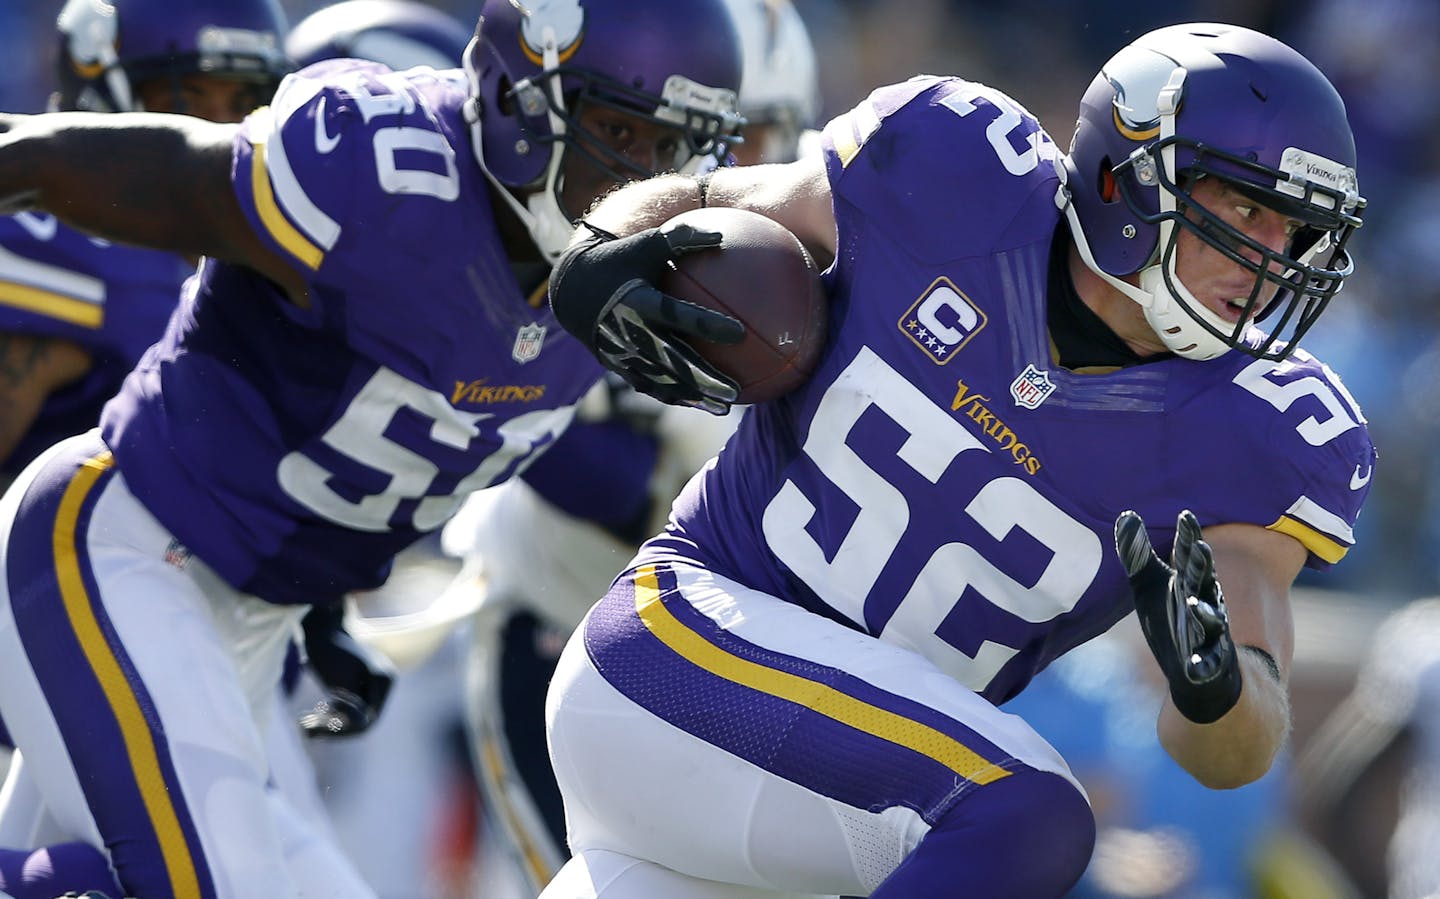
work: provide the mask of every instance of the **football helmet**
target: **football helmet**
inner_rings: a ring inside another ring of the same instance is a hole
[[[473,33],[470,27],[435,7],[413,0],[344,0],[314,12],[296,24],[285,40],[286,53],[298,68],[324,59],[350,57],[376,61],[397,70],[423,65],[438,69],[458,68],[465,48]]]
[[[576,122],[588,103],[618,109],[679,130],[684,139],[664,170],[689,171],[716,163],[742,122],[736,105],[742,67],[738,37],[722,0],[485,0],[476,33],[462,57],[472,96],[466,107],[476,159],[499,193],[525,224],[543,256],[553,264],[568,241],[576,218],[585,211],[565,209],[561,196],[564,161],[572,153],[605,170],[617,182],[652,175],[595,140]]]
[[[113,112],[140,109],[135,87],[146,80],[195,74],[216,75],[254,82],[267,98],[291,67],[281,45],[288,24],[276,0],[68,0],[57,17],[59,90],[52,104],[56,109]]]
[[[726,0],[741,41],[743,69],[738,108],[746,123],[743,136],[747,143],[758,138],[767,144],[759,149],[762,158],[771,162],[787,162],[798,158],[801,133],[815,125],[820,106],[820,93],[815,49],[799,12],[789,0]]]
[[[1303,56],[1274,38],[1240,27],[1216,23],[1168,26],[1145,34],[1110,58],[1082,98],[1076,130],[1060,176],[1067,182],[1059,197],[1082,258],[1091,269],[1143,307],[1148,322],[1171,351],[1191,359],[1211,359],[1234,347],[1259,358],[1284,359],[1354,270],[1346,242],[1360,224],[1365,201],[1358,192],[1355,145],[1342,100],[1327,78]],[[1203,306],[1176,276],[1176,240],[1183,229],[1255,275],[1240,321],[1233,324]],[[1219,178],[1258,204],[1302,222],[1287,248],[1278,253],[1251,239],[1194,200],[1189,189],[1202,178]],[[1250,327],[1262,319],[1271,320],[1269,334]],[[1138,273],[1138,287],[1120,279]]]

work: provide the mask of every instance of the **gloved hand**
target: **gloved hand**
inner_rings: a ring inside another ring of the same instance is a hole
[[[1169,565],[1153,551],[1143,520],[1133,511],[1122,512],[1115,524],[1115,546],[1130,579],[1137,613],[1147,642],[1169,684],[1170,695],[1178,711],[1189,720],[1202,725],[1216,721],[1238,702],[1242,686],[1241,673],[1221,588],[1215,573],[1212,552],[1194,515],[1188,509],[1179,514]]]
[[[732,317],[664,294],[656,287],[670,262],[682,255],[719,246],[722,234],[685,225],[647,229],[620,239],[587,225],[594,236],[567,249],[551,274],[549,293],[551,307],[560,323],[589,347],[601,362],[637,390],[669,404],[694,406],[722,416],[738,396],[738,385],[699,356],[685,340],[697,339],[726,344],[740,343],[746,333],[743,324]]]
[[[373,724],[381,712],[395,678],[395,668],[388,659],[358,642],[343,627],[343,604],[332,603],[315,607],[304,617],[306,663],[326,690],[326,696],[298,720],[307,737],[341,737],[361,733]]]

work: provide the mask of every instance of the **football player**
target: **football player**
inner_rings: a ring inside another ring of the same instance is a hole
[[[1300,809],[1321,841],[1357,881],[1363,895],[1415,899],[1440,893],[1440,861],[1434,853],[1440,833],[1440,674],[1440,601],[1432,597],[1411,601],[1389,612],[1376,628],[1349,695],[1331,709],[1301,753],[1296,766]]]
[[[815,376],[793,394],[748,409],[733,439],[677,499],[667,528],[648,542],[567,642],[548,695],[547,732],[574,855],[543,897],[740,897],[776,890],[913,899],[967,895],[1034,898],[1063,896],[1086,866],[1096,831],[1087,799],[1063,759],[1023,721],[998,709],[1049,662],[1135,610],[1170,693],[1157,723],[1163,746],[1202,785],[1226,789],[1264,775],[1289,730],[1290,584],[1304,565],[1324,570],[1345,556],[1376,458],[1363,416],[1338,379],[1297,343],[1354,269],[1346,243],[1362,219],[1353,140],[1340,95],[1311,63],[1279,40],[1236,26],[1188,23],[1144,34],[1109,60],[1084,94],[1069,154],[1062,153],[1023,106],[997,89],[956,78],[921,77],[880,89],[823,128],[821,159],[650,180],[609,195],[589,216],[551,279],[551,303],[562,323],[636,386],[665,400],[722,413],[736,397],[735,383],[701,361],[688,342],[733,335],[736,322],[660,295],[653,286],[668,259],[719,243],[720,233],[658,227],[676,213],[706,205],[739,206],[772,215],[825,259],[832,332]]]
[[[815,48],[799,10],[788,0],[726,0],[742,44],[744,64],[739,106],[746,121],[742,141],[731,148],[735,165],[791,162],[810,149],[818,152],[818,134],[812,130],[817,124],[821,100]]]
[[[0,710],[56,821],[71,837],[105,849],[126,894],[150,896],[354,896],[368,893],[329,845],[276,805],[266,786],[264,735],[283,656],[305,610],[382,583],[395,552],[443,524],[467,493],[522,471],[562,430],[601,369],[556,323],[544,302],[544,283],[580,212],[619,180],[695,166],[720,152],[740,121],[734,100],[740,77],[739,47],[720,1],[596,0],[529,4],[489,0],[460,68],[396,73],[376,63],[337,59],[286,78],[270,104],[234,126],[152,114],[0,116],[0,197],[8,210],[39,208],[103,237],[204,257],[167,329],[104,408],[98,430],[55,444],[27,467],[0,503],[5,585],[0,591]]]
[[[363,739],[308,741],[303,758],[314,764],[291,768],[292,794],[315,782],[320,786],[324,823],[366,882],[380,897],[414,897],[419,884],[441,891],[437,847],[447,842],[440,831],[452,803],[474,804],[474,790],[456,789],[456,782],[474,782],[461,743],[453,738],[462,721],[461,639],[458,635],[424,660],[414,660],[371,636],[372,630],[429,614],[429,603],[459,565],[438,553],[438,531],[398,552],[385,585],[347,597],[352,630],[361,645],[376,649],[393,661],[397,675],[384,700],[384,718],[365,730]],[[299,69],[334,58],[350,57],[378,62],[396,71],[422,65],[441,70],[457,66],[472,35],[473,27],[419,0],[345,0],[317,10],[294,24],[285,41],[286,54]],[[299,683],[291,705],[306,708],[318,691],[308,677]],[[365,693],[353,690],[351,707],[373,722],[378,711],[362,700]],[[321,707],[335,711],[332,689]],[[326,610],[332,617],[345,612],[337,605]],[[306,732],[323,736],[324,728]]]
[[[589,393],[569,431],[520,478],[475,495],[444,531],[446,549],[467,561],[453,589],[483,591],[470,659],[468,724],[491,833],[501,837],[528,896],[538,894],[568,857],[560,797],[545,749],[543,709],[546,688],[565,638],[646,537],[663,526],[672,500],[688,478],[714,454],[733,430],[739,414],[720,419],[692,409],[663,405],[634,391],[614,376]],[[786,0],[726,0],[740,38],[744,66],[738,107],[745,119],[742,142],[731,148],[736,158],[754,162],[787,162],[799,156],[802,134],[816,122],[819,94],[814,51],[798,11]]]
[[[0,386],[7,412],[0,424],[0,473],[7,483],[40,451],[61,439],[94,426],[101,408],[143,352],[162,332],[177,299],[179,286],[196,265],[174,254],[111,243],[76,231],[45,212],[27,212],[0,221],[0,346],[6,378]],[[267,100],[289,65],[280,46],[286,22],[274,0],[162,2],[158,0],[69,0],[58,15],[58,89],[52,97],[52,109],[109,112],[142,110],[190,114],[220,122],[235,122]]]
[[[148,346],[162,335],[185,278],[195,271],[195,259],[103,240],[78,231],[43,212],[25,212],[0,220],[0,366],[5,372],[0,391],[6,413],[0,420],[0,482],[7,483],[42,450],[62,438],[88,430],[98,421],[101,409]],[[219,122],[239,122],[248,111],[266,102],[289,67],[280,46],[286,22],[274,0],[186,0],[180,3],[151,0],[69,0],[57,15],[57,88],[49,105],[56,111],[116,112],[142,110],[189,114]],[[41,849],[45,864],[29,850],[0,849],[0,885],[21,899],[33,895],[49,899],[67,887],[115,888],[105,859],[85,842]],[[0,820],[0,846],[34,846],[46,842],[49,824],[19,761],[10,772],[6,806]],[[0,724],[0,744],[9,744]]]

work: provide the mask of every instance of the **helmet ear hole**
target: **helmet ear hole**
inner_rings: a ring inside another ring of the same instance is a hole
[[[1100,169],[1097,176],[1097,183],[1099,187],[1100,199],[1107,204],[1115,202],[1118,194],[1118,187],[1109,158],[1105,157],[1101,162]]]
[[[501,114],[506,117],[510,117],[516,114],[516,106],[512,82],[508,75],[501,74],[496,85],[496,105]]]

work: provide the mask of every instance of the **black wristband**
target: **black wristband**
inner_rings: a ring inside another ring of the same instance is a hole
[[[1193,685],[1181,678],[1170,678],[1170,695],[1173,703],[1182,716],[1195,724],[1209,724],[1218,720],[1237,704],[1243,688],[1243,683],[1238,659],[1232,655],[1222,676],[1204,685]]]

